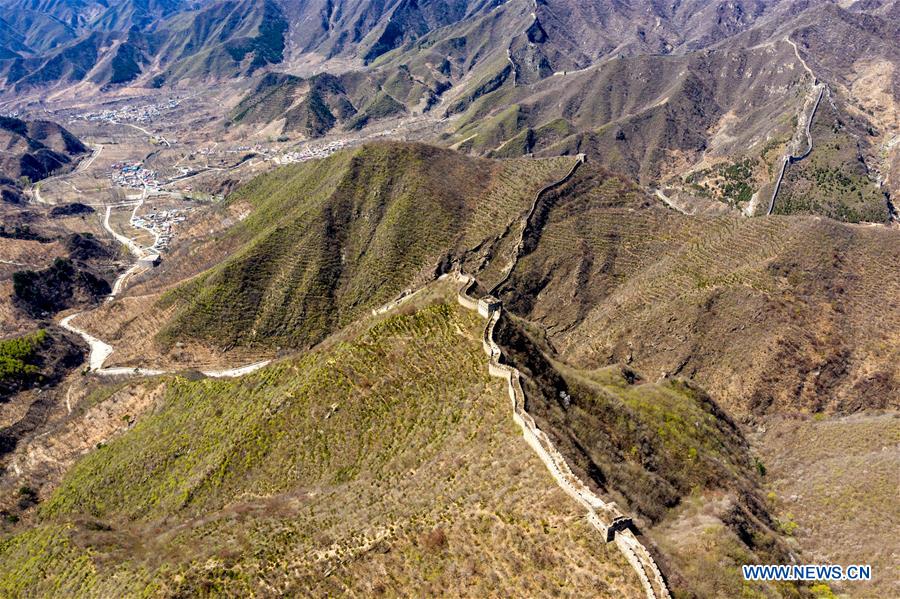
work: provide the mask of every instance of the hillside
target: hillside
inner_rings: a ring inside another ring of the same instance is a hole
[[[592,544],[587,522],[560,492],[512,425],[507,389],[485,378],[483,322],[456,307],[448,273],[458,270],[477,277],[472,294],[498,296],[506,308],[492,335],[505,362],[521,370],[525,409],[584,484],[628,513],[675,596],[809,596],[807,586],[744,583],[739,576],[741,563],[780,563],[815,555],[826,527],[806,508],[817,503],[785,496],[785,482],[767,477],[767,459],[781,463],[801,457],[764,434],[780,418],[837,419],[850,414],[884,418],[898,408],[898,286],[883,270],[900,259],[896,231],[801,215],[757,217],[684,215],[588,158],[496,160],[425,145],[387,141],[271,171],[191,216],[163,264],[131,281],[125,295],[78,316],[73,322],[115,348],[107,364],[125,367],[118,382],[88,374],[49,392],[39,425],[24,419],[5,459],[0,498],[10,524],[0,550],[0,586],[13,595],[61,588],[74,595],[101,594],[127,578],[125,593],[248,595],[265,588],[317,595],[351,592],[483,594],[489,587],[538,593],[565,580],[574,595],[587,585],[602,597],[641,593],[631,573],[605,545]],[[277,361],[239,379],[208,379],[199,369],[247,364],[264,356]],[[128,377],[138,367],[182,372],[182,376]],[[547,485],[525,478],[525,462],[536,464]],[[553,534],[552,552],[535,552],[533,542]],[[525,453],[516,454],[495,435],[508,434]],[[388,314],[372,310],[398,298],[407,299]],[[877,510],[860,507],[859,520],[868,526]],[[886,559],[868,543],[861,559]]]
[[[89,152],[88,148],[67,130],[55,123],[48,121],[33,121],[27,122],[16,118],[0,117],[0,147],[4,148],[0,156],[0,192],[4,201],[21,201],[23,186],[72,169],[77,158]]]
[[[9,96],[39,99],[42,90],[79,89],[79,95],[141,89],[204,87],[234,83],[243,99],[227,102],[226,129],[238,125],[235,135],[315,139],[331,134],[352,136],[375,123],[389,121],[402,133],[411,120],[434,126],[430,139],[475,155],[503,157],[589,153],[606,166],[664,192],[689,211],[759,213],[771,191],[814,82],[825,85],[835,102],[835,119],[845,124],[843,150],[856,145],[859,159],[839,158],[838,173],[849,178],[864,173],[859,184],[896,194],[900,125],[895,116],[900,93],[895,74],[900,55],[890,40],[898,37],[896,2],[848,3],[793,0],[693,0],[674,4],[557,0],[468,0],[357,2],[316,0],[299,5],[281,0],[219,0],[203,3],[120,0],[109,5],[89,1],[30,4],[17,0],[2,0],[15,15],[3,30],[0,78]],[[871,197],[847,206],[796,198],[797,210],[848,220],[884,220]],[[833,160],[824,144],[819,159],[830,164]]]
[[[269,73],[261,79],[254,89],[234,108],[230,116],[233,123],[265,125],[275,121],[283,121],[281,132],[299,131],[309,138],[320,138],[339,124],[349,124],[358,112],[348,91],[341,79],[327,74],[319,75],[306,80],[288,75]]]
[[[815,82],[826,83],[837,121],[844,123],[845,151],[857,145],[859,157],[841,161],[837,171],[846,176],[864,175],[860,183],[877,191],[880,177],[891,191],[896,155],[892,141],[900,131],[892,110],[900,95],[889,74],[900,56],[878,40],[897,33],[885,10],[861,7],[854,11],[789,2],[720,3],[690,2],[669,9],[654,5],[648,16],[626,4],[553,2],[509,2],[490,11],[470,11],[467,17],[402,43],[364,66],[348,70],[344,62],[336,75],[319,74],[310,79],[267,75],[240,103],[233,119],[265,130],[316,138],[331,132],[360,129],[377,120],[426,115],[447,123],[440,142],[471,154],[501,157],[587,153],[609,168],[639,180],[643,186],[661,188],[690,211],[758,213],[772,189],[781,160],[804,121]],[[862,213],[854,206],[836,210],[814,202],[812,212],[847,220],[884,220],[888,215],[867,198]],[[847,40],[849,56],[838,56],[833,45],[820,42],[831,37]],[[603,40],[585,23],[603,22]],[[824,144],[818,152],[822,161],[832,161]],[[636,37],[628,24],[639,24]],[[713,28],[700,15],[718,24]]]
[[[440,300],[451,295],[446,290],[412,308],[344,334],[317,351],[279,363],[237,382],[172,378],[127,384],[130,392],[145,396],[143,412],[130,412],[115,435],[83,457],[53,493],[40,492],[40,505],[26,508],[33,525],[11,529],[0,543],[0,588],[4,594],[60,592],[75,596],[103,595],[115,588],[116,596],[211,594],[237,596],[267,592],[326,596],[336,593],[481,595],[496,592],[563,593],[569,597],[592,593],[621,597],[641,597],[639,582],[622,558],[599,539],[518,434],[501,384],[488,378],[480,343],[482,319]],[[94,398],[101,402],[127,390],[117,386]]]
[[[227,210],[250,215],[223,234],[175,251],[171,265],[158,270],[125,309],[107,305],[85,322],[98,336],[129,348],[113,359],[123,366],[142,355],[181,355],[185,345],[199,356],[239,350],[269,354],[286,348],[306,348],[367,312],[459,265],[477,275],[483,291],[496,290],[515,314],[541,325],[561,357],[575,367],[591,369],[625,361],[644,373],[683,376],[700,382],[734,417],[755,418],[792,409],[851,412],[867,407],[896,407],[899,373],[894,328],[880,325],[900,319],[897,283],[884,270],[900,259],[894,230],[855,226],[809,217],[746,218],[733,216],[686,216],[670,210],[629,182],[587,161],[568,182],[542,195],[526,228],[517,263],[505,280],[524,218],[540,187],[560,179],[572,164],[571,159],[491,161],[418,145],[380,144],[281,170],[258,179],[229,198]]]
[[[547,433],[579,478],[622,506],[640,522],[643,534],[654,543],[673,596],[731,597],[757,593],[789,595],[801,591],[789,584],[780,588],[741,580],[735,573],[742,563],[779,563],[789,559],[790,549],[770,502],[763,493],[763,473],[739,425],[702,389],[687,381],[662,379],[655,383],[630,367],[618,365],[588,371],[575,369],[559,361],[539,330],[525,320],[503,318],[495,335],[506,360],[521,370],[527,410],[542,431]],[[705,522],[702,530],[679,524],[685,513],[703,512]]]
[[[775,204],[775,214],[818,214],[849,222],[884,222],[888,215],[885,195],[876,183],[869,178],[866,164],[860,154],[852,127],[845,123],[830,99],[825,99],[818,111],[810,131],[815,146],[808,158],[789,167]]]
[[[22,13],[24,21],[12,24],[25,32],[25,44],[34,36],[44,36],[52,26],[62,27],[55,42],[37,45],[36,52],[0,59],[0,77],[8,89],[23,95],[40,88],[68,86],[88,81],[101,89],[135,83],[156,88],[168,82],[224,80],[249,73],[283,60],[287,25],[279,5],[273,0],[227,0],[205,3],[169,2],[140,2],[125,0],[111,5],[99,4],[93,13],[80,12],[69,21],[79,23],[75,28],[57,20],[58,8],[75,9],[65,2],[35,10],[30,7]],[[5,0],[7,4],[16,4],[19,0]]]
[[[668,209],[622,179],[589,164],[540,204],[526,233],[520,259],[499,292],[514,313],[540,324],[557,350],[570,363],[588,369],[626,361],[642,372],[682,376],[699,381],[735,416],[747,418],[791,410],[852,412],[864,408],[897,407],[899,381],[896,327],[881,324],[900,321],[900,290],[885,269],[900,260],[900,247],[894,229],[842,225],[829,220],[804,217],[787,218],[689,217]]]
[[[282,168],[257,179],[228,198],[228,209],[245,210],[249,215],[214,242],[208,239],[186,249],[185,263],[209,264],[208,268],[172,290],[170,274],[163,268],[154,274],[159,301],[136,321],[113,306],[103,309],[89,324],[107,339],[124,339],[154,353],[176,351],[175,343],[199,342],[218,351],[241,347],[267,352],[280,348],[305,348],[318,342],[333,331],[352,322],[371,309],[425,283],[456,264],[480,264],[504,247],[501,238],[522,215],[541,187],[563,176],[573,163],[572,158],[492,162],[429,146],[386,143],[338,153],[328,159]],[[172,262],[177,264],[181,257],[176,249]],[[148,329],[157,333],[154,345]],[[189,274],[179,271],[176,281]]]
[[[900,419],[900,0],[0,0],[0,597],[581,597],[645,599],[834,599],[900,596]],[[873,580],[749,581],[740,567],[753,564],[871,564]]]
[[[900,429],[897,412],[871,413],[828,418],[777,418],[756,434],[761,456],[768,468],[771,491],[778,498],[778,509],[793,530],[792,535],[806,547],[813,559],[835,563],[858,559],[851,554],[863,555],[874,569],[889,571],[895,567],[900,527],[893,512],[897,464],[900,459]],[[873,577],[872,582],[847,590],[857,592],[858,596],[889,597],[900,593],[900,582],[890,577]],[[853,546],[833,542],[837,538],[853,538]]]
[[[57,331],[50,331],[41,329],[30,334],[0,340],[0,403],[5,403],[14,393],[28,386],[53,384],[59,380],[66,371],[78,365],[83,357],[80,349],[74,347],[71,341]],[[0,451],[7,451],[4,435],[0,435]]]

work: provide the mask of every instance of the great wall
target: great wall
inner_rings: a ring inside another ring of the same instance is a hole
[[[614,502],[606,502],[597,495],[572,472],[565,459],[555,447],[547,435],[538,428],[534,420],[525,409],[525,397],[521,382],[521,374],[518,369],[501,363],[502,351],[494,339],[494,329],[503,314],[502,302],[490,295],[477,300],[468,294],[475,284],[474,277],[457,273],[456,277],[462,283],[456,296],[459,304],[487,319],[482,341],[484,351],[489,357],[489,375],[506,380],[509,394],[512,403],[513,419],[521,429],[525,439],[546,466],[561,489],[586,509],[588,522],[602,534],[606,542],[614,542],[639,577],[648,599],[671,599],[665,579],[652,556],[634,534],[632,519],[624,515]]]
[[[580,152],[576,157],[576,159],[569,171],[560,179],[546,185],[537,192],[528,211],[523,218],[523,226],[517,243],[513,251],[510,261],[504,269],[504,276],[494,285],[493,290],[499,289],[509,278],[515,265],[521,256],[524,246],[526,233],[537,208],[540,200],[544,194],[561,185],[567,181],[574,175],[578,168],[586,162],[586,155]]]
[[[817,111],[826,91],[826,86],[814,79],[813,90],[818,89],[817,96],[806,122],[805,131],[807,142],[807,148],[802,154],[794,155],[789,152],[784,156],[780,172],[775,184],[769,204],[767,215],[772,215],[774,211],[777,196],[779,192],[788,167],[807,158],[813,149],[813,139],[811,133],[811,127]]]
[[[615,503],[604,501],[576,476],[546,434],[538,428],[534,420],[525,409],[525,397],[519,370],[501,363],[502,351],[494,339],[494,329],[503,314],[502,302],[490,295],[477,299],[468,294],[476,282],[476,278],[456,272],[455,276],[461,284],[457,294],[458,301],[464,308],[474,311],[487,320],[482,339],[483,348],[489,359],[489,375],[506,380],[513,410],[513,420],[520,428],[526,441],[538,455],[562,490],[586,509],[588,522],[602,534],[606,543],[614,542],[629,564],[637,574],[648,599],[671,599],[665,579],[650,553],[634,534],[632,519],[621,512]],[[93,373],[103,375],[149,376],[163,374],[167,371],[136,368],[103,368],[103,363],[112,352],[112,348],[71,323],[79,314],[73,314],[59,322],[62,327],[83,337],[91,347],[90,369]],[[578,154],[574,164],[564,177],[539,189],[525,217],[522,230],[511,259],[495,289],[508,280],[523,250],[525,235],[541,197],[547,192],[567,181],[586,160],[585,154]],[[208,377],[240,377],[266,366],[270,361],[266,360],[254,364],[220,372],[204,372]],[[371,311],[374,317],[396,309],[420,293],[421,289],[406,291],[397,299]],[[113,298],[132,272],[130,268],[117,282]],[[139,260],[132,269],[142,267]],[[115,237],[120,238],[110,229]]]
[[[638,576],[648,599],[671,599],[665,579],[651,554],[634,534],[632,519],[621,512],[615,503],[604,501],[573,473],[565,459],[545,433],[538,428],[535,421],[525,408],[525,397],[520,370],[502,363],[502,351],[494,339],[494,330],[503,314],[502,301],[490,294],[479,299],[468,295],[476,284],[475,278],[457,271],[455,275],[460,284],[456,300],[466,309],[476,311],[488,321],[483,333],[482,346],[489,359],[489,375],[506,380],[513,410],[513,420],[521,429],[525,439],[546,466],[561,489],[586,509],[589,523],[601,533],[607,543],[613,541]],[[522,229],[511,258],[500,280],[492,289],[491,294],[508,281],[524,249],[527,232],[543,195],[569,180],[586,160],[586,154],[580,153],[569,171],[560,179],[545,186],[538,191],[528,211],[524,216]],[[404,297],[389,305],[393,307],[409,298]]]

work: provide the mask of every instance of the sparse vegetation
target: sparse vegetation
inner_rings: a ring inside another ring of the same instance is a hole
[[[29,314],[39,317],[48,314],[53,314],[70,306],[77,301],[95,302],[110,293],[111,288],[107,282],[85,269],[77,266],[69,259],[57,258],[49,268],[39,271],[18,271],[13,274],[13,290],[18,304]]]
[[[230,198],[229,202],[247,202],[254,207],[252,215],[228,233],[227,243],[242,244],[242,249],[225,262],[164,297],[162,306],[177,306],[175,317],[158,338],[166,346],[182,338],[201,339],[216,345],[307,347],[369,310],[432,278],[440,266],[468,258],[467,252],[498,236],[525,211],[539,188],[572,164],[570,159],[512,161],[499,164],[473,159],[445,150],[416,145],[382,144],[339,153],[324,161],[287,168],[255,180]]]
[[[452,590],[465,596],[522,589],[538,594],[560,591],[575,597],[602,587],[615,596],[641,597],[640,585],[622,558],[593,533],[577,508],[557,487],[512,423],[503,385],[488,378],[479,339],[484,321],[454,305],[423,300],[410,314],[390,316],[355,333],[342,335],[313,352],[234,381],[169,379],[159,408],[138,418],[131,429],[85,456],[40,508],[38,524],[0,540],[0,594],[33,594],[102,595],[114,587],[116,596],[217,594],[246,596],[273,587],[286,594],[329,595],[348,589],[363,595],[381,591],[432,594]]]
[[[856,143],[842,124],[839,117],[828,102],[823,102],[812,128],[815,149],[805,160],[789,166],[774,210],[780,214],[818,214],[849,222],[884,222],[888,216],[885,199],[875,182],[869,179],[866,167],[860,158]]]

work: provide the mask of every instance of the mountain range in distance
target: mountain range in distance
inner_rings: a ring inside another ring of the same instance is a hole
[[[843,599],[898,596],[900,428],[900,183],[900,0],[0,0],[0,596],[511,596]],[[872,580],[746,580],[742,565],[807,563],[871,565]]]
[[[9,17],[0,23],[3,36],[0,75],[8,96],[33,97],[67,88],[92,93],[243,82],[245,97],[230,110],[225,124],[245,132],[261,130],[299,139],[357,132],[371,125],[422,116],[443,123],[436,141],[473,154],[499,157],[587,152],[608,167],[632,176],[694,212],[729,208],[755,215],[768,210],[781,156],[807,143],[802,133],[819,81],[826,86],[825,100],[831,110],[817,113],[822,128],[836,128],[859,150],[839,167],[862,175],[863,199],[854,206],[821,207],[808,201],[788,202],[789,209],[816,212],[851,221],[882,221],[896,214],[889,200],[897,179],[897,108],[897,2],[807,2],[775,0],[728,2],[640,3],[513,0],[509,2],[280,2],[273,0],[214,2],[3,2]]]

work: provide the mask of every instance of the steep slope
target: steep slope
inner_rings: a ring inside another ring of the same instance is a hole
[[[848,562],[861,557],[875,569],[890,571],[895,568],[900,539],[897,534],[899,525],[893,512],[897,465],[900,461],[900,430],[896,413],[887,412],[812,419],[777,418],[768,423],[765,430],[758,432],[761,459],[765,461],[773,494],[779,498],[779,508],[793,534],[815,558],[832,563]],[[874,576],[870,582],[848,584],[834,592],[850,592],[858,596],[888,597],[900,594],[900,580]],[[839,538],[853,539],[853,544],[835,543]]]
[[[285,74],[269,73],[263,76],[252,92],[239,103],[231,113],[231,122],[238,124],[266,124],[283,119],[282,132],[299,131],[309,138],[322,137],[340,123],[347,123],[358,113],[341,79],[328,74],[318,75],[306,80]]]
[[[652,383],[630,368],[618,366],[582,372],[560,363],[538,331],[525,321],[503,317],[495,329],[494,338],[501,348],[504,361],[513,364],[522,374],[525,408],[579,478],[608,500],[612,498],[637,519],[645,547],[666,547],[656,558],[666,573],[667,585],[674,596],[728,597],[746,595],[790,595],[801,590],[793,586],[748,582],[735,575],[743,563],[779,563],[790,558],[790,548],[762,491],[762,477],[739,426],[702,390],[682,380]],[[704,512],[704,533],[689,529],[672,535],[665,526],[682,518],[681,511],[692,504]]]
[[[291,22],[299,25],[291,28],[289,38],[294,54],[313,53],[327,57],[352,53],[370,61],[387,52],[421,37],[432,30],[453,24],[502,3],[498,0],[433,0],[425,1],[391,0],[386,1],[315,0],[302,3],[284,3],[284,8]]]
[[[553,2],[538,4],[536,16],[515,16],[512,6],[491,22],[490,34],[460,26],[433,33],[427,44],[391,58],[390,65],[407,64],[418,79],[442,83],[442,115],[462,114],[447,142],[468,152],[500,156],[587,152],[610,168],[636,178],[646,186],[666,187],[692,210],[714,207],[720,201],[752,213],[759,206],[755,198],[769,195],[783,155],[816,79],[826,82],[836,100],[840,120],[853,123],[848,129],[873,183],[888,181],[897,164],[893,141],[900,132],[893,110],[900,96],[893,73],[898,60],[895,47],[881,41],[896,37],[896,22],[883,12],[851,13],[828,3],[677,3],[674,8],[655,4],[640,16],[625,3],[580,3],[569,10],[556,10]],[[656,22],[634,33],[626,25],[648,17]],[[525,31],[514,35],[508,47],[500,48],[495,38],[511,35],[510,31]],[[601,32],[605,39],[582,43],[593,34],[583,29]],[[444,44],[436,35],[473,43]],[[746,175],[732,179],[735,169],[746,170]],[[468,56],[477,49],[477,62],[468,63]],[[708,22],[718,23],[719,30],[704,29]]]
[[[135,82],[156,87],[184,80],[205,81],[226,79],[249,73],[283,60],[287,25],[279,5],[273,0],[227,0],[198,4],[176,2],[142,3],[129,1],[115,4],[95,20],[78,27],[78,35],[33,54],[0,60],[0,76],[8,87],[19,94],[50,86],[60,87],[88,81],[103,87]]]
[[[481,594],[487,583],[542,594],[566,558],[533,559],[525,573],[483,583],[462,559],[489,560],[488,571],[504,570],[528,550],[485,542],[467,511],[476,495],[455,493],[474,471],[451,458],[482,447],[483,433],[444,428],[484,417],[481,407],[446,400],[478,392],[485,359],[476,346],[500,343],[502,359],[523,373],[524,406],[589,487],[627,509],[676,593],[698,596],[805,596],[807,587],[742,582],[738,565],[807,559],[778,497],[766,494],[766,466],[753,454],[743,422],[760,426],[779,414],[838,414],[898,407],[898,284],[881,269],[900,260],[897,231],[803,216],[687,216],[666,208],[630,181],[581,158],[489,160],[422,145],[384,142],[278,170],[258,178],[186,225],[203,239],[179,246],[125,296],[83,316],[82,326],[116,347],[119,365],[173,364],[186,371],[208,354],[296,355],[238,381],[210,381],[196,373],[105,387],[89,376],[57,428],[20,439],[7,459],[3,510],[26,521],[0,549],[0,566],[11,594],[63,587],[72,594],[102,594],[124,578],[134,586],[121,592],[252,594],[267,584],[283,594],[390,591],[432,594],[463,575],[475,585],[457,594]],[[509,311],[486,338],[471,318],[434,299],[437,290],[422,285],[456,269],[479,277],[473,293],[496,293]],[[79,575],[61,580],[51,575],[61,554]],[[441,497],[463,498],[435,511],[420,482]],[[508,483],[495,483],[493,495],[529,502]],[[380,325],[377,307],[399,297],[407,299]],[[54,491],[61,475],[83,452],[89,454]],[[506,447],[487,440],[493,462]],[[615,583],[598,594],[628,594]],[[399,534],[395,519],[417,523]],[[87,421],[97,423],[88,436],[77,433]],[[493,499],[475,499],[480,515]],[[483,547],[502,546],[503,558]],[[278,574],[259,574],[272,562]],[[452,531],[438,521],[463,523]],[[382,581],[384,570],[400,573]]]
[[[888,216],[885,195],[876,183],[869,178],[869,173],[851,126],[847,127],[831,98],[825,98],[817,111],[810,132],[814,146],[808,157],[788,167],[774,207],[776,214],[818,214],[849,222],[884,222]]]
[[[199,253],[216,257],[218,264],[163,296],[157,308],[170,320],[157,337],[165,350],[178,341],[201,340],[220,349],[236,345],[264,349],[308,346],[372,308],[435,277],[456,263],[488,260],[505,231],[525,213],[538,188],[566,173],[573,159],[533,160],[498,162],[469,158],[455,152],[426,146],[385,143],[339,153],[325,160],[284,168],[256,180],[229,198],[230,206],[245,206],[249,215],[212,246]],[[121,318],[113,315],[97,323],[108,334],[119,336],[127,333],[112,324]],[[221,260],[223,248],[232,248],[229,258]],[[167,272],[159,270],[160,282]]]
[[[78,13],[84,14],[99,8],[99,3],[61,0],[45,2],[34,2],[18,0],[4,0],[0,5],[3,9],[3,17],[6,24],[5,29],[14,31],[21,48],[27,48],[39,52],[52,49],[75,39],[78,34]]]
[[[100,447],[89,452],[38,509],[30,525],[20,525],[0,542],[0,588],[4,594],[59,592],[75,596],[114,593],[118,596],[211,594],[233,596],[261,593],[325,596],[343,592],[465,596],[523,591],[540,595],[564,588],[567,595],[643,596],[637,579],[622,557],[596,536],[512,425],[504,388],[488,378],[480,345],[482,320],[454,305],[424,298],[404,314],[355,328],[317,351],[279,363],[237,382],[173,379],[128,384],[132,392],[158,398],[158,408],[128,416],[136,421]]]
[[[171,81],[176,82],[183,79],[200,80],[216,80],[253,72],[270,64],[280,63],[284,57],[285,36],[288,26],[280,7],[274,0],[235,0],[202,5],[195,11],[177,13],[160,24],[157,31],[149,36],[158,60],[166,67],[153,78],[153,85],[158,86]]]
[[[881,325],[900,321],[897,284],[883,270],[900,260],[900,242],[894,229],[851,226],[809,217],[783,218],[687,217],[665,208],[623,180],[587,164],[571,181],[543,198],[528,228],[520,260],[499,291],[513,312],[541,324],[555,348],[574,366],[593,368],[626,361],[645,373],[668,373],[693,378],[715,393],[717,400],[734,416],[748,418],[789,410],[850,412],[873,407],[897,407],[899,381],[896,327]]]
[[[0,403],[6,402],[11,395],[24,388],[36,384],[54,384],[70,369],[78,365],[83,357],[81,350],[73,345],[70,340],[56,330],[49,332],[43,328],[30,334],[0,340]],[[6,451],[6,440],[0,434],[0,451]]]
[[[76,159],[88,152],[88,148],[72,134],[62,127],[49,121],[35,121],[29,122],[7,117],[0,117],[0,192],[4,201],[21,201],[23,186],[71,169]]]
[[[19,58],[31,51],[25,43],[23,36],[4,18],[0,17],[0,60]]]

